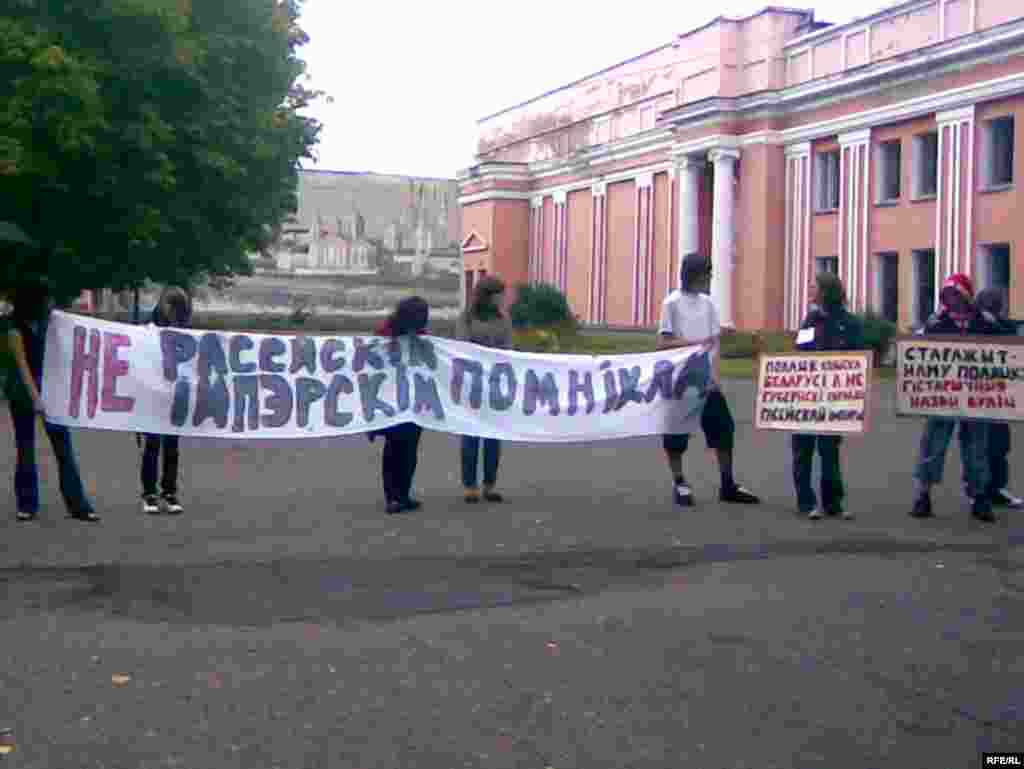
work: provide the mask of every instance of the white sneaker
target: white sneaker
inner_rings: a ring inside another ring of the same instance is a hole
[[[1019,508],[1024,506],[1024,500],[1015,496],[1007,489],[1000,489],[994,496],[993,502],[1013,508]]]
[[[681,506],[692,506],[694,502],[691,488],[690,488],[685,482],[675,484],[674,489],[674,504]]]
[[[816,507],[810,511],[807,516],[809,520],[820,520],[823,516],[821,510],[817,507]]]
[[[849,510],[844,510],[841,515],[842,519],[847,520],[852,520],[855,518],[855,514]]]
[[[161,511],[160,501],[158,495],[144,495],[142,498],[141,508],[143,513],[152,515],[159,514]]]

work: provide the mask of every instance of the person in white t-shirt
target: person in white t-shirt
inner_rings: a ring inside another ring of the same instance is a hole
[[[716,450],[721,476],[720,501],[757,505],[759,498],[738,484],[733,477],[733,454],[735,425],[727,402],[720,388],[720,344],[721,328],[717,311],[709,296],[701,291],[707,286],[711,273],[710,261],[702,255],[691,253],[683,258],[680,273],[681,288],[670,293],[663,303],[659,330],[658,349],[700,346],[709,347],[713,352],[712,376],[707,399],[701,415],[701,425],[708,447]],[[674,484],[674,500],[677,505],[690,506],[694,502],[692,490],[682,473],[682,458],[689,444],[689,434],[663,435],[663,443]]]

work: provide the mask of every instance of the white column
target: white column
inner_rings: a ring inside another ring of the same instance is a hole
[[[739,157],[739,151],[734,149],[715,149],[708,154],[714,168],[714,198],[713,221],[711,298],[717,308],[721,325],[728,328],[734,328],[732,293],[732,276],[735,247],[735,164]]]
[[[684,155],[677,162],[677,203],[679,212],[678,247],[678,257],[680,261],[688,254],[699,251],[699,195],[701,174],[705,164],[701,161]],[[675,275],[669,285],[674,286],[678,280],[678,275]]]

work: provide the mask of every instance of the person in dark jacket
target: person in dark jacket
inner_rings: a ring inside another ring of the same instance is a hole
[[[180,455],[178,436],[147,434],[142,437],[143,448],[141,468],[142,502],[142,511],[147,514],[159,514],[162,510],[176,516],[184,511],[178,496],[178,482]],[[187,292],[178,286],[167,286],[162,292],[153,312],[150,326],[185,328],[190,324],[192,316],[192,302]],[[158,488],[158,473],[161,455],[163,459]]]
[[[387,512],[391,515],[419,510],[421,503],[411,497],[411,488],[418,460],[418,448],[423,428],[413,422],[406,422],[383,429],[369,432],[368,437],[371,442],[381,435],[386,439],[382,457],[382,478]],[[429,306],[421,297],[413,296],[401,301],[390,316],[376,328],[376,335],[394,338],[414,334],[424,334],[429,320]]]
[[[975,519],[986,522],[995,521],[989,494],[988,425],[982,420],[929,417],[920,442],[918,462],[914,474],[916,487],[911,516],[922,518],[933,516],[930,488],[942,481],[947,450],[958,421],[961,456],[967,494],[971,501],[971,514]],[[940,310],[928,319],[922,332],[926,335],[954,335],[977,336],[998,334],[999,327],[995,317],[978,309],[973,300],[973,286],[967,275],[955,274],[946,279],[940,294]]]
[[[472,300],[457,322],[456,338],[482,346],[499,349],[507,349],[511,346],[512,330],[510,321],[502,309],[505,285],[498,276],[485,276],[477,283]],[[464,498],[467,503],[478,503],[482,497],[477,485],[478,464],[483,441],[483,500],[489,502],[502,502],[504,497],[495,491],[502,443],[497,439],[466,435],[461,439],[461,458]]]
[[[990,477],[989,484],[989,495],[994,505],[1017,508],[1024,507],[1024,500],[1015,496],[1008,490],[1009,480],[1009,465],[1008,458],[1011,448],[1011,436],[1010,425],[1005,422],[994,422],[989,424],[988,456]],[[1000,335],[1018,335],[1018,324],[1006,318],[1003,292],[992,288],[981,291],[975,300],[980,311],[989,313],[995,318]]]
[[[829,434],[798,434],[792,434],[793,473],[799,512],[813,520],[822,518],[822,508],[825,514],[850,519],[854,515],[844,506],[845,492],[840,459],[842,436]],[[845,290],[839,278],[831,273],[822,273],[817,276],[812,292],[812,304],[806,317],[802,323],[797,345],[800,351],[838,351],[863,349],[863,330],[859,321],[847,311]],[[813,461],[816,448],[821,459],[820,508],[812,486]]]
[[[44,279],[23,284],[14,294],[11,327],[8,333],[8,344],[14,359],[14,370],[7,379],[5,389],[13,424],[17,455],[14,483],[17,507],[17,519],[22,522],[36,519],[40,508],[38,473],[35,455],[36,419],[41,417],[58,463],[60,489],[70,518],[96,523],[99,518],[85,492],[68,428],[47,422],[41,393],[47,330],[54,299]]]

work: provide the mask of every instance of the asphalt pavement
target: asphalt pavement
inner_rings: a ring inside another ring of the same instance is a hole
[[[934,520],[911,519],[911,472],[921,422],[894,416],[891,384],[878,389],[870,435],[846,440],[844,461],[854,521],[805,521],[795,514],[787,436],[752,430],[752,383],[726,383],[738,422],[737,476],[764,497],[760,507],[720,505],[714,461],[695,436],[686,463],[699,505],[677,510],[657,437],[579,445],[505,445],[500,478],[505,504],[469,506],[461,502],[457,437],[426,433],[415,488],[425,508],[409,516],[385,516],[379,482],[380,445],[364,437],[293,441],[182,441],[184,517],[147,517],[138,512],[138,452],[131,434],[80,431],[74,434],[83,474],[104,522],[92,525],[65,520],[57,493],[55,464],[47,446],[41,452],[45,506],[39,523],[15,523],[12,494],[0,509],[0,665],[0,723],[17,747],[0,760],[0,767],[185,767],[192,769],[279,767],[766,768],[975,767],[985,749],[1024,751],[1024,511],[1008,511],[994,526],[971,522],[959,490],[960,465],[954,445]],[[0,442],[0,474],[12,478],[13,441]]]

